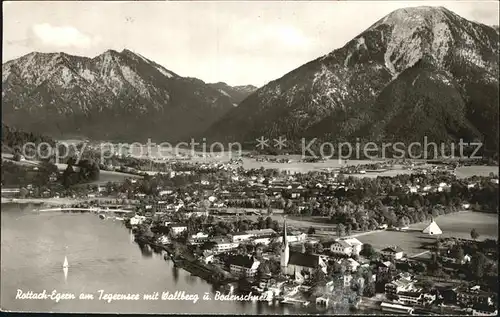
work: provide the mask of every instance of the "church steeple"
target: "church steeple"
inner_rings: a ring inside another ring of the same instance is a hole
[[[283,274],[287,274],[287,270],[289,259],[289,247],[287,237],[287,232],[286,217],[285,215],[284,220],[282,242],[281,253],[280,262],[281,266],[281,270]]]
[[[286,217],[287,216],[284,216],[284,225],[283,230],[282,245],[283,247],[288,246],[287,235]]]

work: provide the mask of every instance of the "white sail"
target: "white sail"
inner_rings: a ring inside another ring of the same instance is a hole
[[[63,268],[68,268],[69,266],[68,261],[66,255],[65,257],[63,265]]]

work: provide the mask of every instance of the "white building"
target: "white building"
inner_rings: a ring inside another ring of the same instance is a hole
[[[260,244],[269,245],[274,236],[270,235],[266,236],[255,237],[252,239],[252,243],[256,245],[256,244]]]
[[[173,190],[169,189],[165,189],[167,190],[163,190],[159,192],[159,196],[164,196],[169,195],[173,193]]]
[[[294,232],[287,233],[287,239],[288,243],[294,243],[301,242],[305,242],[307,238],[307,234],[296,231],[292,231]],[[278,242],[283,243],[283,236],[280,236],[277,240]]]
[[[252,236],[253,235],[246,233],[248,232],[239,232],[231,235],[231,238],[233,242],[238,242],[250,240],[250,239]]]
[[[220,239],[215,241],[216,245],[215,246],[214,251],[220,253],[225,252],[236,249],[239,245],[239,243],[238,242],[234,242],[223,239]]]
[[[130,218],[130,225],[139,225],[143,223],[146,219],[146,217],[144,216],[135,215],[134,217]]]
[[[189,242],[192,244],[200,244],[208,240],[209,235],[203,232],[198,232],[197,234],[191,235],[190,239],[189,237]]]
[[[330,247],[330,251],[333,253],[338,254],[350,256],[353,255],[358,255],[361,251],[363,243],[357,239],[355,238],[347,238],[343,239],[339,239],[334,242]]]
[[[187,225],[183,224],[170,224],[170,234],[174,236],[176,236],[183,232],[187,230]]]
[[[438,235],[442,234],[442,232],[441,230],[434,220],[433,218],[431,222],[425,229],[423,229],[422,233],[428,234],[431,235]]]

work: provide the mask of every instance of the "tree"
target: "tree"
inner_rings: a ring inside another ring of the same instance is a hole
[[[312,273],[312,279],[313,285],[324,285],[326,282],[326,275],[320,267],[317,267]]]
[[[477,240],[478,236],[479,238],[479,233],[477,232],[475,228],[473,229],[472,229],[470,233],[471,237],[474,241]]]
[[[484,254],[480,252],[479,252],[474,256],[472,257],[471,262],[471,270],[475,278],[479,280],[483,278],[485,272],[485,268],[487,260]]]
[[[308,254],[313,254],[314,252],[314,245],[310,243],[306,243],[305,245],[304,243],[305,249],[305,253]]]
[[[311,235],[311,234],[315,234],[316,233],[316,229],[313,227],[309,227],[308,232],[307,233]]]
[[[375,288],[375,283],[371,282],[369,284],[368,282],[364,288],[363,293],[363,295],[366,297],[371,297],[375,296],[376,291]]]
[[[340,237],[344,235],[345,235],[345,226],[342,224],[338,224],[337,227],[337,236]]]
[[[20,152],[16,150],[16,151],[13,156],[13,160],[18,162],[21,161],[22,156]]]
[[[67,188],[71,186],[73,183],[72,177],[74,172],[73,167],[71,163],[68,163],[67,167],[63,173],[62,176],[62,182],[63,186]]]
[[[352,226],[349,222],[349,224],[347,224],[346,229],[346,235],[350,236],[352,232]]]
[[[434,285],[432,281],[428,280],[423,280],[425,281],[422,281],[421,285],[424,290],[428,292],[433,289]]]
[[[360,253],[362,255],[367,258],[371,258],[375,253],[375,250],[371,244],[365,243],[364,245],[363,243],[362,249]]]
[[[272,215],[273,214],[273,210],[271,206],[270,205],[267,209],[267,213],[268,215]]]
[[[464,250],[459,246],[455,248],[454,253],[454,258],[456,259],[457,263],[461,263],[463,260],[465,255],[464,254]]]
[[[25,188],[23,186],[20,190],[20,196],[21,198],[25,198],[27,196],[28,192],[29,191]]]
[[[398,222],[398,226],[401,228],[405,227],[405,221],[402,216],[401,218],[399,218]]]
[[[316,247],[316,251],[319,255],[320,254],[324,252],[324,247],[322,243],[320,242],[319,242]]]
[[[256,275],[258,276],[256,276],[259,281],[265,277],[269,276],[271,273],[270,266],[268,261],[263,261],[265,262],[261,262],[257,270]]]

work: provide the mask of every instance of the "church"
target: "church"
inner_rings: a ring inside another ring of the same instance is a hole
[[[327,265],[319,255],[309,254],[298,252],[290,251],[290,250],[287,238],[287,232],[286,217],[284,223],[281,252],[281,271],[283,275],[293,276],[297,278],[303,278],[306,276],[310,276],[313,271],[319,267],[325,274],[327,271]]]

